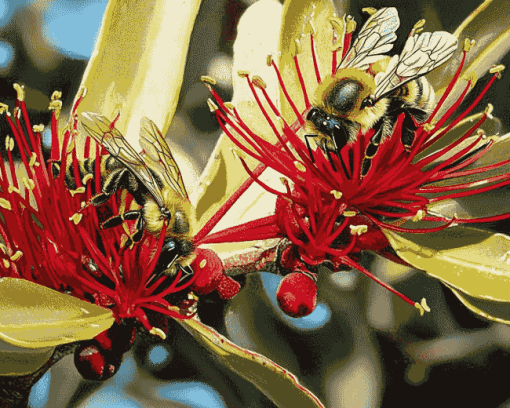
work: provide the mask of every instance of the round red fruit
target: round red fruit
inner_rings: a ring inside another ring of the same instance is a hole
[[[276,294],[278,303],[282,311],[286,314],[292,317],[301,317],[309,315],[315,309],[317,302],[317,287],[315,281],[308,276],[302,273],[291,273],[284,277],[278,286]]]
[[[191,265],[195,273],[199,273],[199,275],[192,285],[192,290],[199,295],[205,295],[216,289],[224,276],[224,268],[221,260],[213,250],[199,248],[195,250],[196,257]]]
[[[122,354],[116,355],[106,352],[93,340],[82,344],[76,349],[74,357],[75,366],[84,379],[96,381],[103,381],[112,377],[118,370],[120,366],[122,358]]]

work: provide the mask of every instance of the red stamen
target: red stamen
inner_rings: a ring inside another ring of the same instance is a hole
[[[273,60],[271,63],[277,75],[280,86],[288,102],[295,114],[297,118],[297,119],[301,125],[305,123],[300,113],[295,105],[286,88],[278,68],[277,67]]]
[[[316,52],[314,43],[314,39],[313,34],[310,34],[311,50],[316,78],[318,84],[322,83],[321,77],[318,65]]]
[[[300,84],[303,95],[304,100],[306,109],[310,108],[311,106],[307,93],[307,92],[304,80],[301,72],[297,55],[294,55],[294,60],[296,71]],[[298,118],[301,116],[300,114]]]

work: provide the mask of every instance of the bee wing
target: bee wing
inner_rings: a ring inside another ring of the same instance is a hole
[[[438,67],[451,58],[457,47],[457,37],[447,32],[440,31],[432,33],[423,33],[419,35],[410,36],[406,42],[403,52],[400,56],[393,56],[386,71],[375,76],[375,80],[377,87],[373,95],[378,99],[406,83],[423,75]]]
[[[163,198],[158,184],[141,155],[136,152],[123,136],[112,124],[106,117],[88,112],[81,114],[86,118],[92,122],[96,129],[94,129],[82,122],[82,125],[89,135],[93,138],[108,151],[108,153],[117,159],[133,173],[148,190],[160,207],[164,206]]]
[[[153,161],[156,166],[162,166],[161,175],[167,185],[171,187],[183,197],[188,200],[188,196],[183,181],[182,175],[167,143],[155,123],[146,117],[141,119],[140,144],[149,158]]]
[[[357,36],[355,42],[339,65],[337,69],[346,68],[363,68],[376,61],[385,53],[391,50],[394,42],[397,38],[395,31],[399,28],[400,22],[396,8],[382,8],[369,18]]]

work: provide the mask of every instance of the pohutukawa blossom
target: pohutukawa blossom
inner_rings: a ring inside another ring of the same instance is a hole
[[[288,270],[314,274],[318,265],[326,263],[338,271],[342,266],[357,269],[419,309],[422,314],[429,310],[424,300],[416,302],[399,293],[375,277],[358,263],[360,250],[370,250],[397,262],[404,263],[395,254],[386,235],[392,233],[430,234],[463,223],[491,222],[510,217],[510,213],[481,217],[445,217],[430,211],[431,205],[480,194],[510,184],[510,175],[507,171],[508,159],[483,165],[483,157],[491,152],[499,137],[487,137],[481,127],[487,118],[491,118],[492,106],[487,106],[468,130],[456,135],[473,117],[468,117],[504,69],[501,65],[490,68],[491,77],[484,89],[466,109],[460,111],[459,107],[476,79],[472,76],[462,77],[464,61],[474,42],[466,38],[462,50],[462,60],[440,100],[433,108],[425,107],[434,97],[416,97],[417,105],[407,104],[410,109],[419,109],[423,116],[401,110],[384,110],[381,100],[397,98],[400,92],[411,92],[404,85],[437,67],[451,56],[457,39],[448,33],[420,34],[424,21],[416,24],[401,55],[392,58],[386,71],[377,66],[383,58],[380,54],[388,51],[396,28],[385,25],[384,11],[369,10],[371,17],[356,40],[352,37],[353,21],[347,18],[347,25],[333,15],[330,19],[330,61],[318,61],[313,26],[310,34],[301,34],[310,48],[306,53],[297,40],[292,64],[285,65],[285,76],[272,56],[268,56],[267,65],[273,68],[287,111],[293,112],[293,116],[280,111],[266,90],[264,79],[247,71],[237,72],[253,95],[253,109],[258,109],[277,139],[277,143],[269,143],[266,136],[247,124],[235,106],[222,100],[214,90],[212,78],[203,78],[213,97],[209,104],[223,130],[240,152],[239,159],[252,180],[277,197],[274,215],[258,219],[202,237],[200,243],[240,242],[285,237],[292,243],[281,254],[282,266]],[[281,174],[282,189],[275,189],[258,178],[267,167]],[[363,90],[352,98],[337,86],[346,75]],[[284,78],[293,77],[299,79],[300,95],[288,91]],[[313,121],[312,115],[319,104],[325,105],[323,122]],[[310,128],[323,135],[316,148],[309,143]],[[338,98],[341,104],[353,104],[344,113],[327,98]],[[245,162],[245,156],[254,158],[262,164],[253,171]],[[314,78],[315,83],[304,82],[303,64],[314,69],[305,76]],[[318,88],[323,99],[315,102],[310,90]],[[365,115],[377,116],[366,124],[359,117]],[[460,86],[461,96],[448,99]],[[331,66],[328,73],[319,70],[319,66]],[[434,149],[444,139],[449,139],[447,145]],[[375,126],[378,121],[384,122],[384,128]],[[303,61],[303,56],[310,56],[311,61]],[[341,126],[352,127],[340,132]],[[351,115],[357,109],[358,116]]]

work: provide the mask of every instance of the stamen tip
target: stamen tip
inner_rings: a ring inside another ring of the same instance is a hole
[[[208,98],[207,103],[210,110],[210,111],[214,113],[214,112],[218,110],[218,106],[211,100],[213,99]]]
[[[16,83],[14,83],[13,86],[17,93],[17,98],[19,101],[23,101],[25,97],[25,95],[24,86],[22,86]]]
[[[505,68],[505,66],[501,64],[493,66],[489,69],[489,73],[494,74],[500,74]],[[500,78],[500,75],[497,77]]]
[[[353,17],[349,15],[346,19],[346,34],[350,34],[356,30],[357,23],[356,22]]]
[[[10,260],[14,262],[18,260],[23,256],[23,252],[19,250],[15,252],[15,254],[10,257]]]
[[[15,144],[14,139],[8,136],[7,136],[5,140],[5,146],[6,150],[11,151],[14,149]]]
[[[153,327],[150,331],[151,334],[159,336],[162,340],[166,340],[166,336],[164,332],[160,329],[155,327]]]
[[[303,172],[303,173],[306,172],[306,168],[301,162],[297,161],[295,161],[294,164],[298,171]]]
[[[9,114],[8,109],[8,105],[4,104],[5,103],[0,103],[0,114],[8,112]]]
[[[424,297],[421,301],[421,303],[416,302],[414,306],[420,311],[420,316],[422,316],[426,313],[424,312],[430,312],[431,310],[427,304],[425,299]]]
[[[267,84],[263,81],[261,77],[257,76],[254,76],[252,79],[253,84],[257,87],[261,89],[265,89],[267,86]]]
[[[416,31],[417,30],[421,28],[425,25],[426,21],[425,19],[422,19],[418,21],[413,27]]]
[[[215,79],[209,76],[201,76],[201,81],[208,84],[212,85],[216,85],[217,83]]]
[[[83,217],[84,216],[80,213],[75,213],[71,218],[70,216],[69,220],[74,222],[75,226],[76,225],[80,222]]]
[[[344,217],[348,217],[347,218],[356,216],[357,214],[357,212],[355,211],[344,211],[343,213]]]
[[[335,199],[339,199],[341,198],[343,194],[340,191],[336,190],[331,190],[330,193],[331,194],[333,195]]]
[[[237,73],[239,77],[244,78],[249,76],[249,71],[243,70],[239,70]]]
[[[38,124],[40,125],[34,125],[33,127],[33,131],[36,132],[43,132],[44,128],[44,125],[42,124]]]
[[[362,9],[362,12],[369,14],[370,16],[374,15],[377,11],[378,10],[372,7],[367,7]]]
[[[226,102],[225,101],[224,106],[227,108],[231,110],[234,110],[235,108],[234,104],[230,102]]]
[[[464,41],[463,50],[465,52],[469,52],[471,49],[476,43],[476,41],[475,40],[471,40],[468,38],[467,37]]]
[[[266,64],[268,67],[272,65],[273,63],[273,57],[271,54],[267,56],[266,60]]]
[[[295,39],[295,54],[297,55],[302,53],[302,45],[299,39]]]
[[[51,101],[55,101],[60,100],[61,96],[62,96],[62,92],[60,91],[54,91],[51,96]]]
[[[417,222],[422,220],[425,215],[426,214],[424,210],[421,209],[417,211],[415,215],[412,219],[413,222]]]
[[[357,235],[359,236],[367,232],[368,230],[368,226],[366,225],[350,225],[351,235]]]
[[[475,72],[473,71],[472,71],[463,76],[463,78],[464,80],[472,82],[471,83],[471,87],[472,89],[475,85],[478,79]]]
[[[487,107],[484,112],[487,116],[489,119],[493,119],[492,113],[494,108],[492,104],[489,103]]]
[[[3,198],[0,198],[0,207],[4,208],[5,209],[10,210],[12,209],[11,205],[9,201]]]

